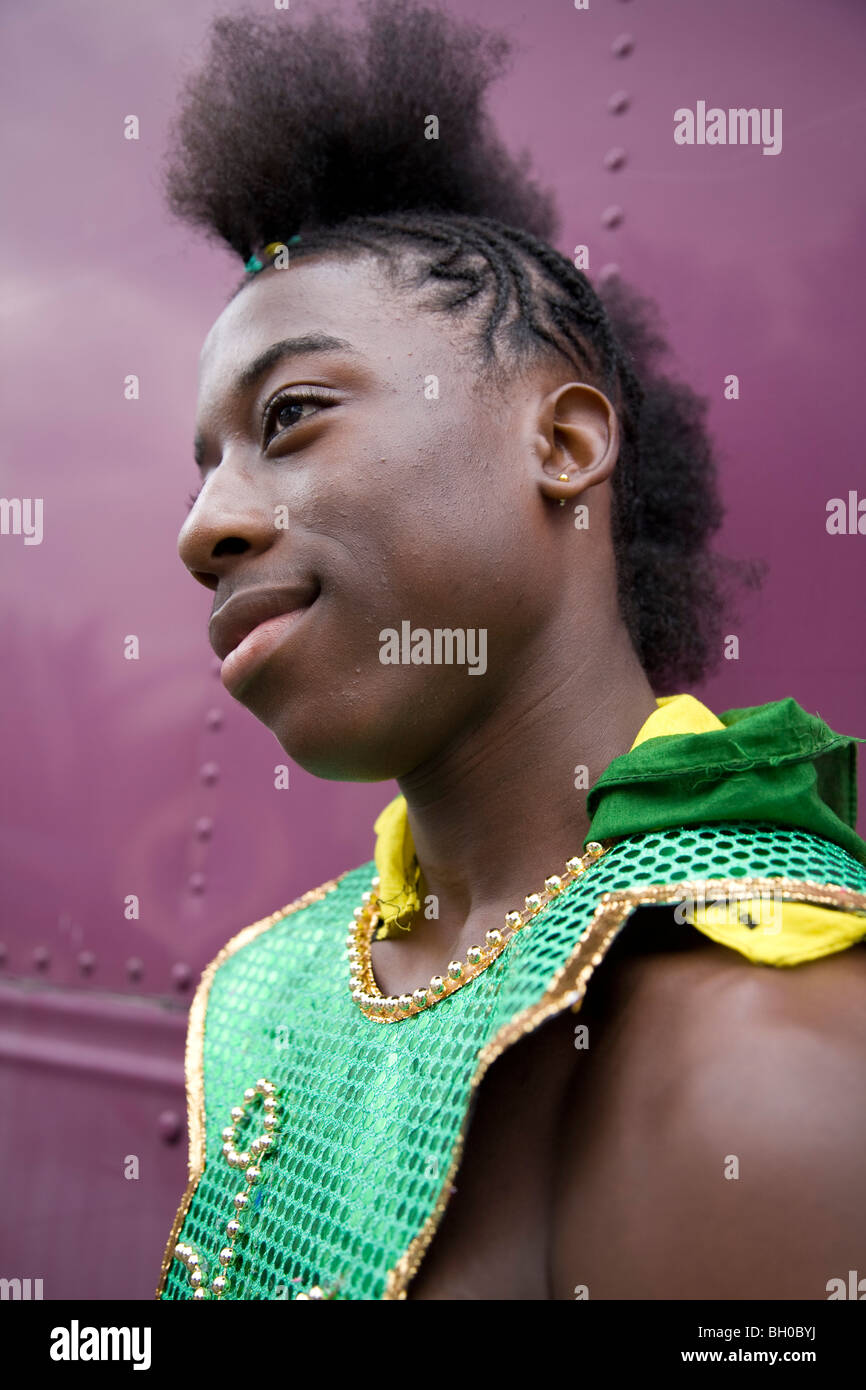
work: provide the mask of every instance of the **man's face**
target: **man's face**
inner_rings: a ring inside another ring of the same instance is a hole
[[[468,351],[475,324],[425,310],[411,297],[393,288],[373,257],[310,257],[285,270],[264,271],[231,302],[211,329],[202,351],[197,427],[203,488],[178,538],[181,559],[215,594],[210,633],[217,651],[238,639],[230,614],[249,620],[243,595],[267,592],[283,610],[313,600],[294,622],[262,628],[223,668],[227,689],[269,727],[290,757],[317,776],[349,780],[379,780],[404,775],[459,738],[513,677],[523,649],[548,618],[557,566],[546,563],[547,534],[531,462],[538,392],[518,388],[509,402],[480,375]],[[414,629],[486,629],[486,672],[471,676],[469,664],[383,664],[381,632],[406,622]],[[347,347],[306,348],[275,359],[246,384],[240,379],[260,355],[284,339],[339,338]]]

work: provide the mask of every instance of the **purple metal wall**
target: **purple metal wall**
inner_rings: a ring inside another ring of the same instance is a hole
[[[229,7],[202,0],[85,0],[66,6],[34,0],[2,15],[5,214],[2,227],[2,496],[44,499],[41,544],[0,533],[3,650],[0,983],[1,1179],[14,1196],[0,1214],[0,1276],[43,1279],[44,1297],[150,1297],[184,1175],[182,1057],[185,1010],[200,969],[234,931],[373,853],[372,821],[395,786],[319,782],[293,766],[289,790],[273,790],[274,767],[285,758],[273,737],[223,691],[205,635],[210,598],[186,576],[174,548],[194,475],[190,450],[199,346],[240,267],[165,217],[156,182],[167,122],[185,65],[194,62],[211,15]],[[866,735],[862,600],[866,536],[827,534],[827,501],[865,488],[860,439],[864,224],[862,63],[866,10],[854,0],[725,0],[591,0],[586,11],[562,0],[450,0],[451,9],[509,30],[521,50],[492,107],[508,142],[532,150],[540,179],[559,190],[563,252],[588,244],[591,276],[612,263],[662,304],[678,373],[709,397],[730,515],[720,545],[732,554],[766,556],[772,567],[762,594],[735,625],[741,654],[696,694],[717,710],[791,695],[840,730]],[[673,112],[697,105],[782,109],[782,147],[675,145]],[[139,116],[140,140],[123,139],[124,117]],[[724,377],[739,376],[740,400],[724,400]],[[140,400],[125,400],[124,378],[140,377]],[[124,659],[127,636],[139,638],[140,659]],[[129,894],[139,897],[139,919],[124,915]],[[321,6],[294,2],[284,21]]]

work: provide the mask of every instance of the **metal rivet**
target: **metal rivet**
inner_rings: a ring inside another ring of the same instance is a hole
[[[614,56],[619,57],[626,57],[630,55],[634,49],[635,43],[633,36],[629,34],[625,33],[616,38],[611,45],[611,50]]]
[[[620,147],[615,147],[608,151],[604,158],[604,166],[610,170],[617,170],[623,167],[626,161],[626,151]]]
[[[126,965],[126,970],[128,975],[131,979],[136,980],[142,976],[144,968],[143,962],[140,958],[132,957],[127,960]]]
[[[199,871],[190,875],[188,882],[189,890],[196,894],[201,894],[204,892],[206,883],[205,875]]]
[[[50,963],[50,952],[46,947],[40,946],[34,950],[32,959],[34,964],[37,969],[46,969]]]
[[[182,989],[187,988],[191,980],[191,971],[189,966],[184,963],[176,963],[172,968],[172,978],[177,988]]]
[[[213,708],[207,712],[205,720],[207,728],[212,731],[217,731],[222,727],[224,720],[223,712],[217,708]]]
[[[199,839],[206,840],[211,837],[213,829],[213,822],[211,818],[205,817],[201,817],[196,821],[195,828],[195,833]]]
[[[90,973],[95,968],[96,962],[96,958],[93,952],[86,950],[79,953],[78,958],[78,963],[80,970],[84,973]]]
[[[629,108],[630,104],[630,97],[628,93],[624,91],[617,91],[608,99],[608,108],[611,113],[616,114],[621,114]]]
[[[610,229],[618,227],[622,223],[624,216],[623,210],[619,207],[615,206],[610,206],[602,214],[601,220],[603,225]]]
[[[165,1110],[160,1114],[158,1122],[159,1133],[164,1142],[171,1144],[177,1141],[182,1132],[183,1126],[181,1118],[177,1112],[172,1110]]]
[[[200,770],[201,780],[207,784],[213,784],[219,779],[219,765],[214,762],[208,762],[203,765]]]

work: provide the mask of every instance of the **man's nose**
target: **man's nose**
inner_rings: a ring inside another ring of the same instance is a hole
[[[252,551],[265,551],[273,542],[276,534],[273,509],[246,469],[239,465],[233,466],[226,457],[209,475],[179,534],[178,551],[181,561],[197,581],[214,590],[219,578],[231,564],[232,557]]]

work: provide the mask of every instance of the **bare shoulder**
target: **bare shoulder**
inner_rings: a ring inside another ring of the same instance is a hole
[[[605,1298],[826,1299],[828,1281],[865,1265],[866,1227],[861,1191],[866,1121],[866,952],[861,945],[791,969],[757,966],[721,946],[702,940],[698,949],[627,956],[611,970],[594,1003],[587,994],[587,1049],[578,1053],[563,1101],[556,1147],[549,1273],[552,1296]]]

